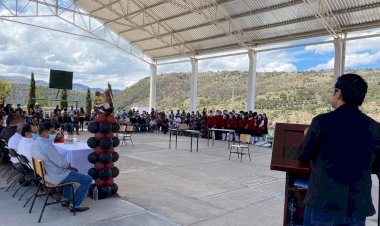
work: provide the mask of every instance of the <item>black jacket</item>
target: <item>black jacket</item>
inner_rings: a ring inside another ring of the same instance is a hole
[[[371,194],[371,185],[372,187],[371,174],[372,166],[375,160],[380,141],[380,125],[376,121],[362,113],[357,106],[344,105],[329,113],[319,115],[313,119],[311,124],[300,149],[299,160],[304,165],[312,160],[312,169],[309,187],[304,201],[306,205],[317,210],[343,216],[354,217],[363,217],[373,215],[375,211],[372,201]]]

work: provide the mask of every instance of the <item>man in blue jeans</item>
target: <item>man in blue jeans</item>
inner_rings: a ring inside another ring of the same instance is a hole
[[[70,210],[81,211],[85,211],[89,209],[89,207],[82,207],[81,205],[83,201],[87,194],[89,188],[92,182],[92,178],[87,175],[81,174],[71,170],[72,169],[71,164],[66,161],[59,153],[55,147],[52,143],[56,137],[56,133],[55,126],[50,123],[45,123],[40,125],[39,136],[31,147],[31,154],[33,158],[38,159],[43,161],[46,172],[45,180],[55,185],[57,184],[69,182],[75,182],[81,184],[76,190],[74,195],[75,197],[75,203],[71,204]],[[62,195],[64,200],[70,200],[71,194],[70,187],[66,186],[63,190],[63,194]],[[68,206],[69,201],[67,201],[65,206]]]
[[[355,74],[344,74],[338,78],[333,91],[331,102],[334,111],[316,116],[308,129],[300,149],[299,160],[301,164],[307,164],[312,160],[312,170],[308,190],[304,202],[306,207],[304,217],[304,226],[337,225],[345,225],[358,226],[365,225],[366,217],[375,214],[375,209],[372,203],[371,190],[372,183],[371,178],[371,173],[378,173],[379,161],[380,129],[379,123],[361,112],[359,108],[363,103],[368,87],[364,79]]]

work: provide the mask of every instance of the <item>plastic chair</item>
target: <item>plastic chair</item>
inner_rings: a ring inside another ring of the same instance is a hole
[[[132,144],[133,147],[134,145],[132,139],[133,130],[133,126],[131,125],[125,126],[127,125],[121,125],[119,131],[120,131],[117,135],[120,140],[121,140],[120,147],[122,147],[124,143],[125,145],[128,139],[129,140],[130,140]]]
[[[71,201],[73,205],[74,203],[74,182],[64,183],[59,184],[55,185],[48,182],[45,179],[46,172],[44,166],[43,161],[41,160],[36,159],[32,158],[33,162],[33,165],[35,176],[40,178],[40,182],[36,192],[34,196],[33,201],[30,208],[29,213],[32,211],[35,201],[37,197],[46,196],[42,210],[39,218],[38,223],[40,223],[43,214],[46,206],[47,206],[60,203],[64,203],[66,201],[60,201],[48,202],[48,199],[52,192],[57,188],[62,188],[66,186],[70,186],[72,190],[72,199]],[[40,190],[41,187],[46,192],[43,194],[38,194]],[[75,208],[73,208],[73,213],[75,217]]]
[[[3,166],[0,170],[1,173],[4,169],[6,173],[2,176],[4,177],[7,172],[10,170],[11,170],[12,165],[10,161],[9,160],[8,151],[6,150],[7,144],[7,143],[4,139],[0,139],[0,158],[2,162]]]
[[[133,127],[133,126],[128,125],[126,129],[125,139],[125,143],[127,140],[130,140],[133,147],[134,147],[134,145],[132,140],[133,130],[134,132]]]
[[[234,144],[230,146],[230,150],[229,161],[231,158],[231,154],[234,153],[238,154],[238,159],[239,157],[240,154],[240,159],[242,163],[242,156],[244,155],[248,155],[249,157],[250,162],[251,160],[249,146],[250,145],[251,135],[247,134],[241,134],[240,136],[239,143],[235,145],[236,144]],[[244,150],[247,149],[247,153],[244,153]],[[236,148],[236,151],[233,151],[234,148]],[[240,148],[240,152],[239,150]]]
[[[19,154],[18,157],[19,160],[22,165],[23,165],[24,169],[24,176],[25,180],[20,186],[14,193],[12,196],[13,197],[16,195],[19,190],[29,182],[30,184],[26,190],[24,192],[19,198],[18,201],[22,200],[21,199],[31,187],[33,187],[37,178],[35,176],[33,169],[29,164],[29,160],[23,155]]]
[[[14,163],[12,166],[13,174],[10,175],[7,180],[7,183],[11,183],[9,182],[19,173],[21,173],[21,175],[14,180],[8,187],[6,190],[6,192],[12,187],[16,185],[16,184],[24,175],[24,170],[25,170],[22,164],[20,163]],[[10,148],[5,148],[7,149],[10,156],[18,159],[18,154],[14,149]]]

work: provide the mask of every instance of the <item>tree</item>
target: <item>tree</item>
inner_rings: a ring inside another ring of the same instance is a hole
[[[86,116],[90,116],[91,114],[92,106],[91,93],[89,88],[88,87],[86,96],[85,101],[85,112]]]
[[[108,89],[110,92],[112,99],[113,97],[112,87],[110,83],[108,81]]]
[[[6,97],[10,94],[12,90],[12,86],[6,81],[4,80],[0,80],[0,98],[4,105],[5,99]]]
[[[67,98],[67,90],[65,89],[63,90],[62,91],[61,96],[61,100],[60,105],[61,109],[64,109],[66,106],[66,108],[68,107]]]
[[[30,104],[35,104],[36,102],[36,100],[32,98],[36,98],[36,86],[34,77],[34,73],[33,72],[31,73],[30,86],[29,96],[28,105],[28,109]]]

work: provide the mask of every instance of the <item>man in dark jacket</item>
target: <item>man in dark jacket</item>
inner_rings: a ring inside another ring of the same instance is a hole
[[[371,174],[372,166],[375,160],[380,140],[380,124],[360,111],[358,107],[362,105],[368,88],[367,83],[357,74],[346,74],[339,77],[335,85],[331,103],[334,111],[316,116],[308,129],[300,149],[299,160],[302,165],[312,162],[312,169],[309,187],[304,202],[306,206],[304,217],[304,225],[365,225],[366,216],[372,216],[375,212],[371,196]]]

